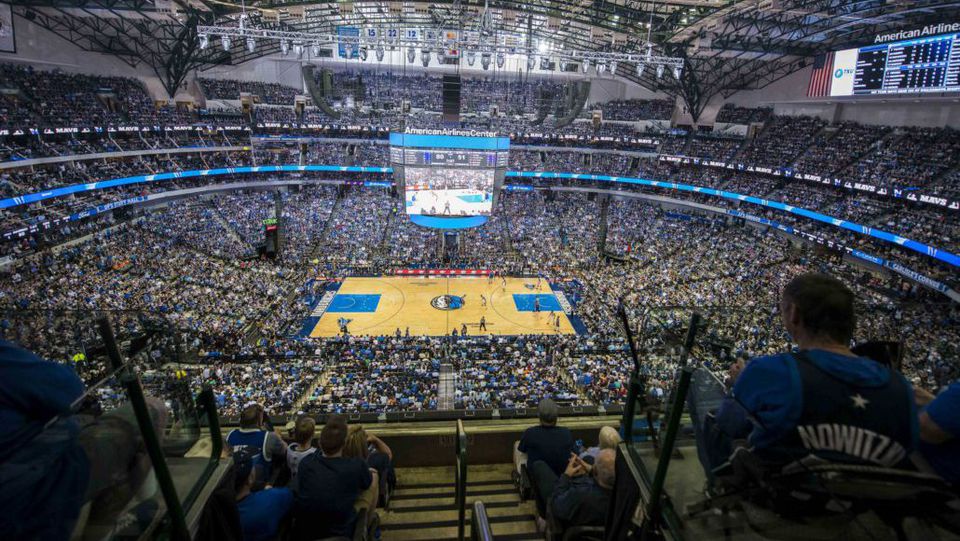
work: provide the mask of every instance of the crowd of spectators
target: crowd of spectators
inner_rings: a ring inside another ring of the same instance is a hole
[[[206,99],[223,100],[239,100],[242,93],[247,93],[259,98],[259,102],[272,105],[280,105],[293,106],[296,95],[304,93],[299,89],[281,84],[261,81],[246,81],[223,79],[197,78]]]

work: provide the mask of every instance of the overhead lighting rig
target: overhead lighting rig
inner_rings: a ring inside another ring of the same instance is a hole
[[[465,51],[468,66],[474,66],[479,51],[481,68],[487,71],[493,61],[500,70],[505,66],[508,55],[521,57],[527,56],[527,66],[535,67],[535,57],[556,58],[562,68],[571,64],[579,64],[581,72],[585,73],[594,66],[598,75],[606,71],[615,77],[619,64],[626,63],[634,65],[638,76],[642,75],[647,67],[653,67],[658,77],[662,77],[667,67],[678,80],[684,67],[683,58],[654,55],[652,43],[643,44],[641,51],[621,52],[567,49],[552,54],[544,41],[529,47],[518,47],[497,38],[475,34],[462,34],[452,39],[442,31],[408,33],[401,30],[392,35],[403,37],[385,38],[382,32],[361,32],[361,36],[344,36],[330,33],[296,32],[251,27],[243,20],[236,26],[197,26],[200,48],[206,48],[211,38],[219,37],[226,50],[235,38],[246,42],[248,50],[253,51],[257,40],[280,41],[282,54],[287,54],[291,43],[312,43],[311,52],[318,58],[320,46],[341,46],[349,58],[358,58],[362,63],[370,58],[366,51],[375,50],[377,62],[383,60],[385,46],[407,49],[406,61],[414,64],[419,48],[422,65],[429,66],[433,51],[456,50]]]

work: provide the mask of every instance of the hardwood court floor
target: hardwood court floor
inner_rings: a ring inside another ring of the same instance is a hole
[[[353,335],[393,335],[398,327],[403,333],[408,326],[411,335],[424,336],[449,335],[455,327],[459,333],[464,322],[468,328],[468,335],[481,334],[507,335],[528,334],[555,334],[548,306],[553,303],[553,292],[548,283],[543,281],[539,290],[530,287],[537,283],[537,279],[507,278],[505,288],[501,279],[489,280],[485,277],[394,277],[362,278],[347,278],[341,286],[331,307],[338,305],[342,311],[326,311],[309,336],[317,338],[339,335],[338,319],[343,318],[349,319],[348,330]],[[518,310],[514,295],[521,295],[517,300],[530,306],[533,295],[548,295],[540,300],[545,311],[538,312]],[[560,316],[559,334],[571,334],[575,332],[565,314],[558,308],[554,313]],[[454,309],[440,309],[447,303],[443,296],[454,296],[464,300],[462,307]],[[374,311],[350,311],[353,304],[369,310],[371,296],[380,295]],[[485,317],[487,329],[483,332],[479,328],[480,317]],[[487,298],[487,306],[481,306],[481,294]]]

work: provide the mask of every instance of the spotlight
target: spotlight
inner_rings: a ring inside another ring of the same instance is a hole
[[[645,63],[641,61],[636,64],[636,72],[638,77],[642,77],[643,74],[645,70]]]
[[[470,67],[474,66],[476,59],[476,51],[472,49],[470,49],[469,51],[468,49],[466,56],[468,64]]]
[[[488,70],[490,66],[492,57],[491,53],[485,52],[481,54],[481,65],[483,70]]]
[[[206,49],[209,45],[209,38],[207,34],[200,34],[199,37],[199,47],[202,49]]]
[[[256,41],[253,37],[248,37],[246,40],[246,47],[249,53],[254,53],[256,49]]]
[[[675,78],[679,81],[681,77],[682,71],[682,67],[680,66],[675,66],[673,69],[673,73]]]
[[[367,60],[368,56],[368,51],[367,47],[364,46],[359,48],[359,56],[360,60],[365,62]]]
[[[618,63],[614,61],[612,62],[611,62],[609,66],[610,74],[612,77],[616,77],[616,71],[617,73]]]
[[[384,58],[385,53],[385,49],[382,43],[377,45],[375,52],[376,58],[378,62],[382,62]]]
[[[304,51],[304,47],[301,41],[295,41],[293,44],[293,48],[298,58],[302,58]]]
[[[661,64],[656,66],[656,77],[658,80],[662,78],[664,71],[664,66]]]
[[[224,35],[222,36],[221,37],[221,43],[224,50],[225,51],[229,51],[231,47],[231,39],[228,35]]]
[[[598,76],[603,74],[603,73],[606,69],[607,65],[603,62],[597,62],[596,67],[596,72]]]
[[[316,58],[320,57],[321,49],[320,45],[318,42],[314,42],[311,46],[311,53],[314,58]]]
[[[586,73],[589,69],[589,60],[585,59],[584,58],[581,62],[580,67],[582,73]]]
[[[343,48],[344,48],[344,58],[349,59],[353,58],[354,52],[354,48],[352,44],[345,44]]]
[[[535,58],[532,54],[528,56],[527,64],[528,70],[533,70],[535,67]]]
[[[421,51],[421,60],[423,67],[428,67],[430,63],[431,57],[431,50],[427,48],[423,48]]]
[[[415,48],[411,46],[411,47],[408,48],[407,53],[407,61],[408,63],[412,63],[415,61],[416,57],[416,52]]]
[[[289,52],[290,45],[288,41],[284,39],[280,41],[280,46],[281,52],[283,56],[286,56]]]
[[[496,58],[496,62],[497,68],[501,69],[504,67],[505,63],[505,54],[501,52],[498,52]]]

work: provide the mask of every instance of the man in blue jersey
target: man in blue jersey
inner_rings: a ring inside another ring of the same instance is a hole
[[[242,449],[250,449],[253,453],[253,461],[257,477],[255,489],[261,488],[270,481],[272,473],[272,462],[276,459],[285,457],[286,445],[282,438],[274,431],[264,430],[265,417],[263,408],[258,404],[250,404],[241,412],[240,427],[229,432],[226,438],[226,445],[228,453],[235,453]]]
[[[711,447],[700,456],[708,472],[719,465],[717,458],[730,456],[732,440],[744,440],[758,458],[774,467],[812,455],[825,460],[888,467],[906,466],[909,453],[917,446],[918,428],[912,388],[902,375],[873,360],[857,356],[848,348],[855,329],[854,294],[838,280],[822,274],[805,274],[792,279],[782,291],[779,309],[784,327],[798,346],[798,351],[756,358],[747,363],[738,375],[734,369],[734,386],[716,413],[714,425],[697,444]]]
[[[935,397],[928,392],[917,389],[917,404],[923,407],[919,415],[920,442],[919,451],[935,473],[950,483],[960,482],[960,382],[954,382]]]
[[[234,453],[235,482],[236,498],[244,541],[269,541],[275,539],[279,531],[281,523],[292,509],[294,500],[292,491],[288,488],[275,488],[253,492],[253,486],[256,480],[254,461],[255,452],[250,448],[243,448]]]

